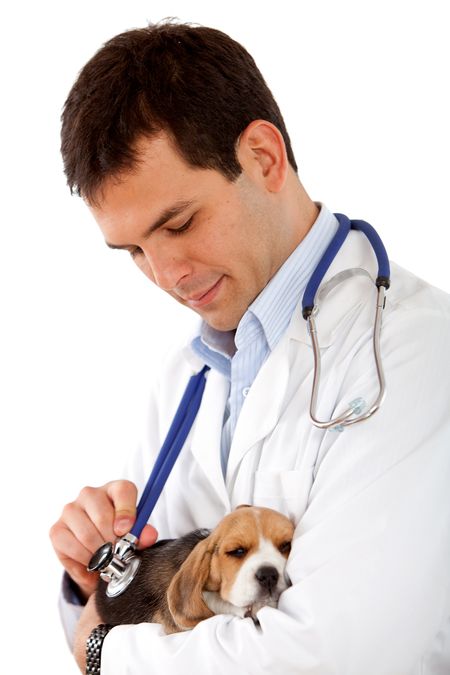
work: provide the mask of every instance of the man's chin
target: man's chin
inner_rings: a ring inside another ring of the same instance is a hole
[[[226,332],[235,331],[241,319],[245,312],[245,309],[241,310],[234,308],[223,306],[227,304],[222,299],[222,302],[218,302],[214,307],[213,302],[209,307],[199,308],[198,309],[192,308],[203,320],[206,324],[217,331]]]
[[[237,319],[227,316],[222,315],[218,312],[208,312],[198,312],[199,314],[205,322],[209,326],[214,329],[221,332],[226,332],[235,331],[242,316]]]

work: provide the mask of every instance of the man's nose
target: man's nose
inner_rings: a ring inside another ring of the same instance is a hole
[[[169,251],[165,251],[161,248],[158,250],[147,248],[143,250],[146,261],[146,265],[148,269],[148,275],[155,284],[163,290],[167,291],[171,291],[177,287],[182,279],[191,273],[191,266],[188,260],[176,253]]]

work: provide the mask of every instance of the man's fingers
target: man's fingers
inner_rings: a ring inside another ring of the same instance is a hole
[[[93,553],[99,546],[93,548],[84,546],[74,533],[67,525],[55,525],[51,533],[52,542],[56,553],[58,557],[65,567],[66,560],[72,560],[80,564],[86,568]]]
[[[58,557],[73,580],[79,585],[86,597],[93,591],[97,583],[98,575],[86,572],[86,568],[94,552],[106,542],[112,542],[130,531],[136,518],[137,487],[129,481],[112,481],[99,488],[87,487],[83,488],[75,501],[66,505],[60,518],[50,529],[50,538]],[[139,548],[143,549],[154,544],[157,538],[157,531],[150,525],[146,525],[139,539]]]
[[[135,520],[136,514],[137,488],[131,481],[119,480],[121,481],[113,481],[105,485],[106,492],[112,503],[114,510],[113,530],[116,536],[122,536],[130,530]]]
[[[138,550],[142,550],[154,544],[157,540],[158,534],[155,528],[148,524],[145,525],[139,538]]]
[[[130,516],[125,515],[118,513],[115,518],[113,527],[115,535],[120,537],[124,535],[130,531],[133,525],[135,518]]]
[[[122,480],[109,483],[105,486],[106,492],[114,505],[115,514],[114,523],[114,532],[116,536],[123,536],[131,530],[136,518],[137,488],[133,482]],[[152,545],[157,541],[158,534],[155,528],[147,524],[142,531],[139,537],[139,543],[138,548],[143,549]]]
[[[113,529],[114,511],[114,507],[105,490],[91,487],[85,487],[81,491],[76,501],[66,506],[63,512],[63,519],[74,533],[86,547],[93,552],[103,543],[107,541],[113,541],[115,537]]]
[[[84,597],[87,598],[96,588],[98,581],[98,574],[94,574],[87,572],[87,565],[91,557],[92,553],[81,544],[67,526],[60,521],[51,528],[50,535],[55,551],[60,561],[70,576],[79,587]]]
[[[86,599],[96,590],[99,578],[99,574],[95,572],[88,572],[84,566],[72,560],[62,560],[61,561],[69,575],[77,585],[83,597]]]

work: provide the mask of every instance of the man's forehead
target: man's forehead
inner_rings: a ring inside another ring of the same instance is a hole
[[[89,207],[98,211],[106,211],[111,205],[115,209],[128,202],[139,205],[140,200],[145,200],[146,204],[154,207],[155,213],[171,208],[176,202],[186,202],[192,200],[195,196],[201,183],[200,172],[211,174],[211,170],[203,169],[189,165],[177,150],[167,134],[162,132],[155,137],[141,137],[133,146],[135,161],[133,165],[110,176],[105,177]]]

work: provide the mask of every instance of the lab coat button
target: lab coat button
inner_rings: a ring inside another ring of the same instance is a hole
[[[244,387],[242,391],[242,395],[246,398],[250,390],[250,387]]]

